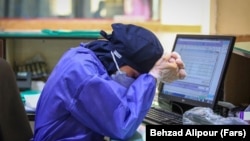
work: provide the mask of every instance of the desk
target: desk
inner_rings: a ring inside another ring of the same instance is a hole
[[[234,47],[233,53],[234,53],[246,58],[250,58],[250,42],[248,47],[246,44],[245,46],[243,45],[240,47]]]

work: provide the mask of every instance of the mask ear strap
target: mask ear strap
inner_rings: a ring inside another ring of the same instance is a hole
[[[118,64],[116,60],[113,52],[111,50],[111,54],[116,67],[119,72],[121,72],[121,70],[119,68]]]

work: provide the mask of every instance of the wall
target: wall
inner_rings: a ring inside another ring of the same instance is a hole
[[[250,14],[249,10],[250,2],[249,0],[237,0],[239,1],[231,0],[213,0],[214,4],[214,10],[216,10],[216,15],[214,18],[214,28],[215,33],[220,34],[226,34],[237,35],[237,39],[235,45],[237,47],[242,47],[247,50],[249,55],[250,47]],[[224,83],[224,96],[225,100],[232,103],[237,106],[242,105],[246,105],[250,104],[250,89],[249,85],[250,81],[250,58],[248,57],[233,53],[228,67],[227,72]]]
[[[201,29],[201,33],[205,33],[208,34],[210,29],[209,30],[210,14],[210,0],[184,0],[162,0],[161,7],[161,23],[165,25],[189,25],[196,26],[198,25],[202,27]]]
[[[237,0],[239,1],[231,0],[216,0],[217,6],[217,15],[216,20],[217,18],[216,27],[216,32],[219,34],[226,34],[245,35],[250,34],[250,11],[249,13],[250,0]]]

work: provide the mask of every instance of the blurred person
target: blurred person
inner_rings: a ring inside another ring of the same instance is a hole
[[[33,134],[32,129],[30,125],[28,117],[25,110],[24,105],[21,98],[20,92],[17,85],[16,78],[15,74],[11,66],[5,59],[1,58],[0,59],[0,141],[28,141],[32,138]]]
[[[126,140],[132,137],[143,120],[150,108],[156,91],[157,84],[157,80],[163,80],[166,82],[171,82],[178,79],[183,79],[186,75],[184,68],[184,64],[179,54],[175,52],[167,54],[165,54],[162,45],[156,36],[149,30],[139,26],[131,24],[113,23],[112,28],[113,30],[111,34],[107,34],[104,30],[99,33],[106,39],[100,39],[86,43],[82,43],[77,47],[72,48],[65,52],[53,70],[48,79],[42,92],[37,105],[35,124],[34,141],[54,141],[58,140],[83,141],[103,141],[104,137],[110,137],[111,139]]]

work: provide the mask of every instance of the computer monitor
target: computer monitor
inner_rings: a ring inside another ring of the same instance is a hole
[[[181,34],[177,34],[172,51],[178,52],[181,56],[182,59],[185,64],[185,69],[187,73],[186,78],[182,80],[178,80],[171,83],[160,83],[159,90],[159,100],[165,100],[181,105],[184,110],[187,110],[195,106],[208,107],[214,109],[218,101],[219,97],[222,97],[221,89],[223,85],[223,81],[225,76],[234,45],[235,41],[235,36],[217,35],[207,35]]]

